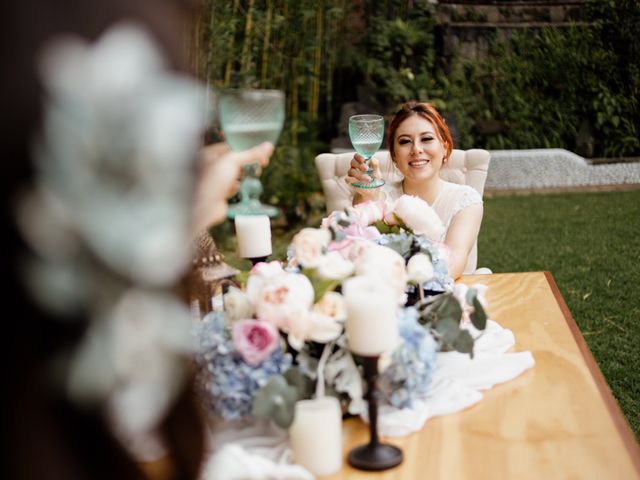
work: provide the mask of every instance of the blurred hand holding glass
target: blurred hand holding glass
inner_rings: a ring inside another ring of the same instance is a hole
[[[379,149],[384,138],[384,118],[379,115],[366,114],[364,115],[357,115],[349,117],[349,137],[354,148],[361,156],[365,158],[365,162],[368,167],[367,175],[372,179],[368,182],[362,181],[352,183],[352,186],[362,188],[377,188],[385,184],[384,180],[378,178],[374,178],[372,169],[370,163],[370,159]]]
[[[282,129],[285,115],[284,92],[276,90],[239,89],[223,91],[220,96],[218,105],[221,125],[225,139],[233,151],[240,151],[248,149],[267,141],[275,145]],[[270,217],[278,216],[278,210],[273,206],[262,204],[259,198],[263,190],[258,175],[259,164],[255,163],[244,167],[244,173],[239,190],[240,202],[229,206],[227,216],[234,219],[236,215],[266,215]]]

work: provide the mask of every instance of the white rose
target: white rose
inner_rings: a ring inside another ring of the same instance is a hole
[[[313,304],[314,292],[312,284],[305,275],[287,272],[272,277],[265,283],[257,296],[256,311],[258,319],[265,320],[286,330],[294,328],[297,316],[300,312],[309,310]]]
[[[445,228],[439,216],[427,202],[416,196],[406,195],[402,195],[396,202],[393,208],[394,214],[404,222],[416,234],[423,235],[428,239],[434,241],[441,240],[445,232]]]
[[[308,340],[322,343],[326,343],[339,337],[343,328],[341,324],[335,319],[315,311],[305,311],[296,316],[295,322],[288,331],[288,339],[289,343],[294,349],[299,350],[302,348],[304,342]]]
[[[332,251],[320,257],[317,267],[317,271],[321,278],[330,279],[341,280],[349,276],[353,273],[354,269],[353,263],[346,259],[337,251]]]
[[[247,281],[246,291],[250,301],[255,305],[257,303],[260,292],[269,279],[281,274],[285,272],[282,266],[278,261],[267,262],[263,262],[256,264],[252,269],[249,277]]]
[[[369,248],[373,248],[376,244],[375,244],[370,241],[366,240],[357,240],[351,244],[349,249],[345,252],[348,259],[352,261],[354,265],[358,263],[360,258]]]
[[[252,304],[248,295],[240,289],[231,286],[229,290],[223,297],[225,313],[225,322],[232,322],[241,319],[248,319],[252,318],[255,312],[253,304]]]
[[[323,253],[326,249],[331,239],[331,235],[329,231],[325,229],[308,228],[304,228],[294,236],[292,242],[293,259],[300,265],[313,268],[317,266]]]
[[[389,284],[397,294],[400,303],[404,303],[407,277],[404,258],[394,250],[390,248],[374,244],[368,248],[364,249],[358,257],[355,263],[356,275],[371,276],[376,277],[379,281]]]
[[[433,265],[430,259],[426,254],[418,253],[410,258],[407,264],[407,271],[408,279],[416,282],[420,284],[432,279],[434,275]]]
[[[346,304],[343,296],[337,292],[331,291],[324,294],[322,298],[314,305],[313,310],[324,315],[334,319],[344,321],[347,317]]]

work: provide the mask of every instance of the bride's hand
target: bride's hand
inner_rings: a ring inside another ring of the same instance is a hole
[[[368,182],[372,180],[370,176],[366,173],[368,169],[364,157],[356,153],[351,161],[345,180],[348,185],[351,185],[355,182],[361,181],[364,182]],[[367,201],[374,201],[380,199],[380,188],[353,188],[355,195],[353,203],[355,204]],[[381,178],[380,168],[378,160],[374,156],[370,160],[371,167],[373,171],[373,178]]]

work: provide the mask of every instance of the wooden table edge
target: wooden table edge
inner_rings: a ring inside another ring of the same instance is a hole
[[[607,383],[575,321],[565,301],[560,292],[551,272],[545,270],[544,274],[551,290],[561,310],[566,323],[577,345],[585,363],[591,374],[617,430],[627,450],[638,475],[640,476],[640,446],[635,437]]]

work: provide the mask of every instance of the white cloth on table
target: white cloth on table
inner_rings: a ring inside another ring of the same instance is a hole
[[[292,452],[289,445],[287,432],[268,422],[259,420],[250,423],[234,422],[225,422],[217,425],[211,430],[208,440],[210,456],[203,470],[201,480],[310,480],[315,477],[302,466],[292,463]]]
[[[379,407],[378,428],[380,434],[386,436],[404,436],[421,429],[426,421],[431,417],[458,412],[479,402],[483,396],[481,391],[489,389],[495,385],[513,379],[535,364],[531,352],[506,353],[508,349],[514,345],[515,341],[512,332],[489,319],[486,329],[475,342],[473,360],[468,355],[456,352],[441,352],[437,354],[437,364],[429,391],[429,395],[423,400],[415,402],[412,409],[398,409],[387,405]],[[478,331],[470,327],[474,336],[478,335]]]

